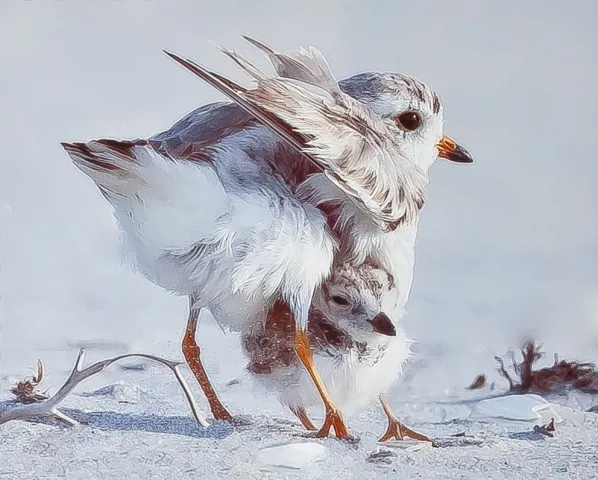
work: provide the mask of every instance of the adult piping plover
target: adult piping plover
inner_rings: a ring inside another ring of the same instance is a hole
[[[257,87],[248,89],[173,54],[168,55],[234,100],[236,104],[218,103],[200,107],[168,129],[146,140],[102,140],[62,144],[76,166],[92,179],[112,206],[122,232],[126,256],[148,280],[172,292],[190,297],[189,317],[182,347],[186,361],[201,385],[216,419],[228,420],[232,418],[218,398],[201,363],[195,333],[200,309],[208,308],[220,324],[242,333],[273,315],[291,315],[296,322],[296,352],[317,387],[326,408],[326,424],[332,425],[338,438],[349,436],[340,412],[333,404],[315,367],[307,333],[308,317],[314,292],[328,276],[335,257],[341,263],[363,264],[366,260],[381,264],[402,287],[395,305],[400,313],[407,299],[413,272],[414,248],[419,212],[423,204],[428,170],[438,156],[457,162],[472,162],[470,154],[443,133],[443,111],[439,98],[427,85],[411,77],[392,73],[362,73],[337,83],[321,53],[313,48],[289,55],[277,54],[266,48],[282,76],[268,77],[234,52],[225,52],[257,80]]]

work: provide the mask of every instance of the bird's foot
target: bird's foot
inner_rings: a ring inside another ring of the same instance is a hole
[[[325,420],[323,425],[316,435],[316,438],[324,438],[329,436],[331,428],[334,430],[336,439],[340,439],[353,440],[353,437],[350,435],[339,410],[335,408],[327,408]]]
[[[386,442],[392,439],[403,440],[407,437],[412,439],[417,440],[423,441],[431,443],[433,447],[437,447],[434,441],[425,435],[417,433],[404,425],[397,419],[389,419],[388,425],[387,429],[385,433],[379,440],[379,442]]]

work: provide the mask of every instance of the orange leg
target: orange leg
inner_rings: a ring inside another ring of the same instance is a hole
[[[295,342],[297,354],[303,364],[310,375],[323,401],[325,408],[325,423],[315,436],[321,438],[328,436],[332,427],[334,429],[336,437],[340,439],[352,439],[342,417],[341,413],[334,405],[315,366],[313,359],[313,352],[309,343],[309,339],[307,333],[297,329],[296,334]]]
[[[310,419],[307,413],[303,407],[299,407],[297,408],[291,408],[292,413],[297,417],[305,428],[310,431],[315,431],[317,429]]]
[[[386,398],[383,394],[378,397],[388,420],[388,426],[385,433],[379,440],[379,442],[385,442],[391,439],[402,440],[407,437],[417,440],[427,441],[432,443],[432,446],[436,447],[437,445],[427,436],[415,432],[402,424],[393,414]]]
[[[232,421],[233,418],[220,401],[213,387],[201,362],[200,355],[200,349],[196,342],[195,337],[199,312],[198,310],[194,310],[190,304],[190,310],[185,334],[182,343],[182,351],[187,363],[200,385],[209,403],[212,414],[216,420]]]

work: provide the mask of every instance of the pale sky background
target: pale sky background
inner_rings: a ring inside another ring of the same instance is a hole
[[[416,76],[432,85],[445,104],[446,132],[467,147],[477,160],[473,166],[457,166],[439,161],[433,168],[428,204],[423,214],[417,249],[416,277],[405,323],[409,334],[427,348],[442,345],[453,366],[465,377],[494,366],[493,357],[529,334],[544,342],[548,352],[598,361],[598,202],[597,173],[598,1],[398,1],[131,1],[28,2],[0,2],[0,202],[11,207],[0,213],[1,284],[0,373],[22,371],[24,350],[32,360],[43,351],[65,349],[79,341],[110,340],[160,353],[163,345],[178,345],[184,325],[186,301],[168,294],[121,267],[119,261],[118,234],[109,206],[87,178],[73,167],[58,143],[102,137],[143,137],[164,129],[193,108],[222,97],[162,54],[163,47],[245,82],[245,78],[217,51],[214,44],[233,46],[263,62],[238,36],[246,32],[284,52],[309,43],[324,51],[339,78],[365,70],[392,70]]]

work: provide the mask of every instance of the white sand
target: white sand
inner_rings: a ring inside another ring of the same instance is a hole
[[[260,451],[284,441],[306,441],[295,419],[245,381],[235,336],[226,337],[208,320],[200,329],[207,367],[225,404],[252,424],[233,429],[224,425],[198,429],[171,374],[161,367],[123,371],[116,367],[84,383],[77,393],[90,392],[121,382],[128,386],[109,388],[103,396],[69,396],[64,407],[90,425],[74,429],[51,425],[16,422],[0,426],[0,478],[276,478],[410,478],[594,478],[598,469],[597,415],[583,412],[598,402],[576,394],[559,400],[574,408],[557,410],[563,418],[554,439],[528,435],[536,422],[466,420],[475,404],[449,405],[439,403],[469,398],[463,387],[484,371],[502,389],[493,358],[529,335],[544,342],[549,362],[554,351],[563,358],[598,361],[598,231],[595,138],[598,38],[595,33],[597,2],[581,0],[569,7],[558,1],[449,2],[378,2],[380,11],[362,1],[263,2],[231,1],[216,2],[0,2],[0,253],[0,398],[7,398],[12,377],[28,375],[38,356],[44,359],[48,373],[47,384],[54,392],[69,372],[80,345],[88,349],[88,363],[123,352],[140,351],[180,359],[179,344],[185,321],[186,300],[172,297],[119,266],[117,231],[109,207],[87,179],[73,168],[58,143],[102,137],[143,137],[163,129],[196,106],[222,97],[163,56],[164,47],[246,82],[209,41],[255,55],[238,36],[244,32],[284,50],[311,43],[323,50],[340,77],[365,69],[401,70],[431,83],[444,101],[447,131],[477,157],[474,166],[436,164],[420,229],[416,274],[405,328],[419,342],[416,367],[390,398],[396,411],[410,426],[436,437],[444,448],[377,453],[378,465],[367,461],[385,424],[377,406],[349,415],[349,425],[362,440],[355,448],[330,440],[305,445]],[[280,456],[307,469],[260,472]],[[473,437],[457,440],[449,435],[465,431]],[[206,404],[193,384],[202,409]],[[225,385],[241,376],[241,385]]]
[[[431,435],[440,444],[437,449],[415,442],[379,447],[375,441],[385,429],[383,416],[377,405],[348,416],[350,427],[360,441],[356,444],[308,438],[302,427],[271,398],[258,394],[243,375],[242,360],[237,353],[233,337],[225,337],[214,327],[206,327],[203,335],[229,359],[228,365],[235,365],[242,383],[227,386],[233,369],[212,376],[224,402],[240,419],[235,427],[217,422],[205,430],[195,423],[172,376],[162,368],[138,362],[133,365],[144,370],[123,370],[117,367],[88,381],[77,390],[84,395],[74,394],[64,402],[65,412],[89,424],[70,428],[53,424],[14,422],[0,426],[0,478],[57,478],[82,479],[127,478],[382,478],[391,472],[399,478],[532,478],[540,474],[549,478],[592,478],[598,466],[598,415],[556,405],[553,412],[540,412],[543,418],[536,419],[531,407],[539,403],[532,397],[523,397],[496,399],[479,409],[475,421],[469,418],[483,402],[456,401],[454,396],[436,400],[431,397],[418,397],[404,389],[396,389],[390,397],[396,413],[415,429]],[[556,437],[550,438],[533,433],[533,425],[545,423],[554,414],[563,420],[556,425]],[[218,372],[219,355],[213,350],[206,353],[207,369]],[[50,384],[58,385],[70,366],[63,361],[63,372],[50,371]],[[90,357],[109,356],[112,352],[90,349]],[[193,385],[201,407],[208,408],[197,387]],[[492,416],[531,419],[527,421],[513,421]],[[451,437],[464,431],[466,437]],[[102,384],[112,387],[94,389]],[[477,393],[478,398],[491,392]]]

